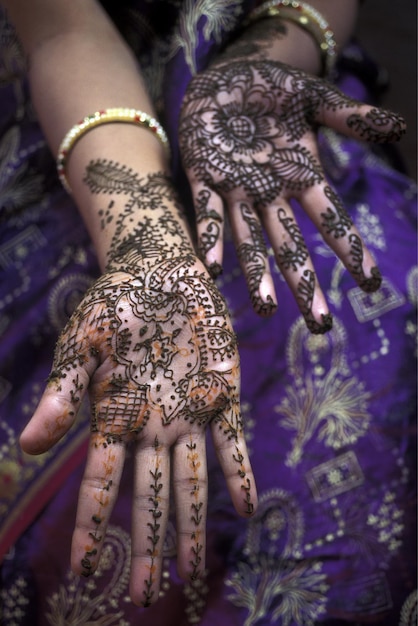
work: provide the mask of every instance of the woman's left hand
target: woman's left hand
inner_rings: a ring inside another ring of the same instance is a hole
[[[326,179],[319,159],[316,132],[319,125],[327,126],[349,136],[373,142],[397,141],[404,131],[404,121],[395,114],[351,100],[326,81],[275,61],[234,58],[215,65],[195,76],[190,83],[182,106],[179,136],[182,158],[191,186],[197,218],[198,244],[200,255],[214,276],[221,272],[225,205],[227,210],[239,259],[245,275],[254,309],[263,316],[275,312],[277,300],[269,268],[267,251],[263,235],[264,228],[274,252],[276,261],[291,289],[310,330],[317,333],[328,331],[332,323],[324,296],[317,281],[310,256],[289,201],[294,197],[313,221],[326,242],[336,253],[362,289],[371,292],[379,288],[381,281],[380,273],[341,201]]]

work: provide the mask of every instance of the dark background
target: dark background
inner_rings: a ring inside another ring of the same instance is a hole
[[[400,142],[399,148],[408,168],[408,174],[417,181],[417,0],[366,0],[361,6],[357,25],[356,34],[362,43],[365,50],[385,68],[389,74],[390,84],[389,90],[384,95],[383,105],[403,115],[406,120],[408,128],[407,133]]]

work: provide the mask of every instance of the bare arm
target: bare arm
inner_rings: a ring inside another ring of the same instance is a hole
[[[148,129],[126,123],[101,125],[80,138],[69,157],[67,175],[79,209],[89,229],[104,272],[84,296],[59,339],[48,384],[36,412],[22,434],[20,442],[24,450],[35,455],[52,447],[71,427],[84,395],[89,392],[91,408],[91,439],[80,494],[72,546],[72,570],[88,577],[97,568],[107,527],[116,500],[127,444],[133,447],[135,459],[132,542],[131,599],[144,607],[158,599],[165,532],[169,515],[170,483],[175,494],[178,536],[178,569],[183,578],[198,578],[204,569],[207,484],[205,429],[209,426],[236,510],[245,517],[254,514],[257,496],[244,438],[239,403],[240,372],[237,345],[225,303],[193,249],[188,229],[170,177],[164,148]],[[54,155],[65,133],[82,118],[104,108],[129,107],[155,114],[134,58],[98,3],[92,0],[8,0],[6,5],[28,55],[33,102]]]
[[[261,33],[264,28],[275,28],[277,35],[274,41],[269,47],[269,58],[313,74],[318,74],[321,68],[320,55],[318,44],[308,32],[290,20],[284,20],[272,18],[266,18],[262,24],[254,24],[253,29]],[[337,50],[342,48],[349,39],[354,30],[359,4],[358,0],[310,0],[308,4],[325,18],[334,34],[337,46]]]
[[[21,40],[28,57],[32,100],[52,152],[56,156],[59,145],[70,128],[84,117],[104,108],[129,107],[154,115],[154,109],[141,78],[140,70],[132,53],[97,0],[6,0],[4,4]],[[163,148],[147,129],[127,124],[112,124],[102,126],[88,133],[77,142],[69,158],[67,176],[79,209],[92,237],[101,265],[105,265],[107,252],[113,232],[110,225],[104,234],[100,228],[97,207],[98,200],[82,182],[86,167],[91,158],[111,159],[144,174],[159,171],[168,171],[167,159]]]

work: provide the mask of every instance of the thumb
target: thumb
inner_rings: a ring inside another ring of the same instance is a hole
[[[88,387],[89,378],[86,372],[81,369],[64,378],[51,376],[45,391],[33,416],[20,435],[20,446],[24,452],[34,455],[44,453],[52,447],[66,434],[73,424],[82,401]]]
[[[320,103],[315,117],[315,121],[347,136],[372,143],[384,143],[398,141],[406,131],[406,124],[402,116],[394,112],[359,102],[349,98],[336,88],[321,82],[318,95]]]
[[[396,113],[384,109],[373,107],[368,107],[363,105],[360,109],[349,116],[346,121],[349,132],[348,134],[365,141],[376,143],[386,143],[398,141],[406,131],[406,124],[403,118]]]

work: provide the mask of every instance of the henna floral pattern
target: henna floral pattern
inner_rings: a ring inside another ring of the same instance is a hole
[[[275,252],[276,259],[294,293],[295,283],[289,272],[307,271],[314,291],[309,297],[297,298],[310,329],[329,329],[329,314],[322,325],[317,311],[310,308],[320,290],[313,273],[308,251],[296,223],[290,215],[288,204],[290,198],[295,198],[314,221],[327,243],[343,261],[363,290],[377,290],[381,284],[379,270],[371,265],[372,261],[340,199],[326,182],[317,154],[316,130],[321,123],[361,139],[378,142],[394,141],[400,138],[406,128],[401,116],[379,109],[361,110],[361,104],[344,95],[332,84],[276,61],[270,52],[275,40],[283,34],[285,27],[276,20],[264,20],[262,25],[255,23],[235,38],[210,67],[193,77],[186,92],[180,117],[179,140],[183,163],[191,184],[197,215],[198,245],[201,257],[213,271],[214,277],[220,273],[219,244],[222,240],[223,220],[217,210],[207,210],[210,205],[224,203],[228,210],[238,254],[245,273],[252,303],[259,314],[269,315],[276,309],[274,289],[266,287],[260,299],[260,284],[268,273],[267,251],[259,236],[263,226]],[[269,219],[265,214],[276,210],[280,209],[276,220]],[[257,265],[249,261],[249,253],[257,256]],[[247,207],[245,220],[240,213],[245,202]],[[298,287],[305,292],[305,281]],[[202,197],[207,208],[202,211]],[[248,224],[252,225],[248,238]]]
[[[101,494],[92,510],[88,524],[90,531],[81,562],[82,573],[88,577],[96,568],[109,514],[116,495],[118,479],[114,477],[117,449],[129,441],[148,442],[153,458],[149,478],[142,486],[147,495],[148,522],[143,556],[148,564],[144,576],[142,604],[147,607],[156,597],[167,510],[168,469],[164,450],[176,444],[177,438],[188,433],[195,436],[211,423],[214,440],[230,446],[230,475],[235,475],[241,500],[238,505],[243,515],[251,515],[254,509],[252,497],[253,485],[248,473],[249,463],[242,436],[242,422],[239,405],[239,361],[235,335],[230,323],[225,302],[194,253],[183,225],[181,213],[167,178],[160,173],[143,180],[126,168],[111,162],[97,161],[88,166],[85,182],[93,193],[111,197],[101,215],[103,228],[111,223],[113,230],[106,271],[89,290],[68,324],[58,343],[49,384],[56,392],[69,397],[69,414],[75,415],[88,384],[92,408],[92,454],[102,459]],[[202,570],[204,543],[204,518],[199,474],[201,447],[196,446],[192,437],[184,450],[191,476],[192,489],[188,493],[191,553],[189,567],[192,578],[197,578]],[[62,428],[58,419],[56,429]]]
[[[243,62],[237,61],[226,66],[216,67],[195,77],[185,98],[179,133],[182,152],[185,167],[193,172],[195,177],[220,194],[241,190],[252,200],[256,208],[266,206],[284,191],[299,192],[323,179],[318,163],[303,145],[297,142],[309,128],[306,118],[307,89],[300,73],[295,72],[290,75],[277,64],[266,61]],[[309,103],[308,111],[314,111],[322,98],[318,97]]]

